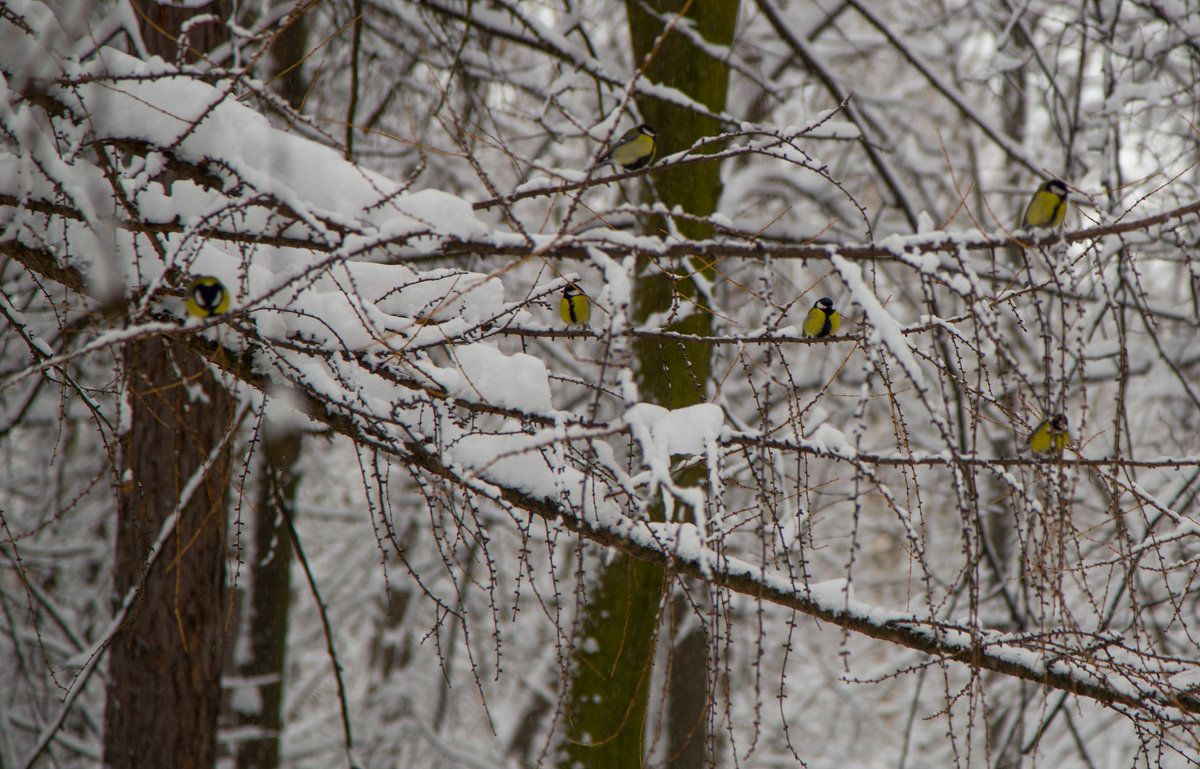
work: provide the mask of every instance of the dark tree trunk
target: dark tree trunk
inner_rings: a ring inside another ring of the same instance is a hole
[[[148,53],[159,56],[168,61],[185,62],[194,62],[229,39],[228,28],[225,23],[231,12],[232,0],[216,0],[202,4],[183,2],[147,2],[143,0],[133,0],[132,4],[138,19],[139,29]],[[208,20],[190,25],[183,34],[184,24],[196,16],[213,16],[214,20]]]
[[[233,419],[232,399],[198,355],[166,338],[131,342],[124,350],[125,377],[132,413],[125,454],[127,475],[118,512],[114,589],[119,602],[132,586],[141,584],[139,599],[109,648],[103,760],[108,767],[172,767],[176,769],[208,769],[217,763],[216,737],[224,660],[226,491],[230,480],[230,449],[224,447],[185,506],[151,569],[145,568],[153,541],[178,506],[185,486],[220,444]],[[230,15],[231,0],[216,0],[206,5],[134,2],[148,54],[193,61],[229,38],[223,21]],[[219,19],[191,26],[184,40],[180,31],[189,18],[208,13]]]
[[[300,110],[311,85],[305,74],[303,61],[310,52],[308,42],[310,25],[305,14],[294,14],[285,22],[286,26],[275,36],[270,48],[272,60],[273,82],[277,91],[284,97],[293,108]]]
[[[280,764],[287,634],[291,604],[290,580],[294,551],[289,522],[294,520],[295,497],[300,478],[296,465],[302,444],[302,435],[297,432],[281,433],[268,425],[264,433],[265,461],[258,480],[258,497],[254,512],[253,561],[250,572],[248,604],[249,657],[236,672],[241,676],[258,681],[257,711],[237,714],[237,723],[244,727],[256,727],[262,735],[238,745],[236,763],[237,769],[273,769]],[[273,85],[293,108],[300,109],[309,87],[302,63],[308,52],[309,25],[305,14],[293,11],[271,45]]]
[[[259,500],[255,510],[253,563],[251,570],[249,637],[249,658],[240,671],[245,677],[263,680],[258,686],[260,707],[258,712],[239,716],[242,726],[257,726],[265,736],[244,742],[238,750],[237,765],[240,769],[272,769],[280,764],[279,735],[282,728],[283,677],[286,658],[286,638],[291,604],[290,581],[293,547],[289,526],[294,510],[295,493],[300,478],[295,468],[301,444],[301,436],[297,433],[284,436],[267,435],[265,442],[267,465],[260,481]]]
[[[232,400],[197,355],[165,339],[131,342],[124,354],[133,417],[126,450],[129,472],[118,515],[114,583],[118,601],[134,586],[142,584],[137,602],[109,649],[110,662],[105,719],[104,763],[111,768],[144,767],[206,768],[215,765],[223,647],[225,508],[230,475],[230,450],[224,447],[180,514],[151,569],[146,566],[152,544],[178,505],[185,486],[220,443],[232,420]]]
[[[657,643],[663,590],[672,585],[663,569],[621,553],[603,566],[583,608],[578,640],[573,653],[568,711],[558,767],[586,766],[590,769],[637,767],[645,765],[645,736],[651,674]],[[718,113],[724,109],[729,79],[729,65],[703,53],[689,36],[676,31],[658,43],[664,28],[662,19],[686,10],[687,23],[714,45],[729,45],[736,25],[740,0],[655,0],[647,6],[640,0],[627,0],[626,8],[635,63],[640,66],[654,50],[644,73],[649,82],[673,87]],[[633,345],[638,364],[636,381],[645,400],[674,409],[707,401],[713,353],[709,345],[637,339]],[[667,721],[672,741],[668,747],[682,756],[670,766],[677,769],[686,761],[703,761],[707,743],[707,712],[710,702],[704,640],[703,635],[671,650],[671,668],[690,679],[668,684]],[[634,321],[671,310],[676,295],[690,299],[699,296],[694,274],[715,282],[713,267],[689,261],[670,271],[665,264],[643,259],[634,291]],[[655,172],[654,181],[662,203],[703,217],[715,211],[721,189],[719,164],[714,162]],[[721,133],[720,123],[664,101],[645,99],[638,101],[642,119],[658,131],[659,157],[692,145],[697,138]],[[712,333],[713,317],[700,304],[667,326],[671,331],[702,336]],[[678,219],[680,232],[700,240],[713,235],[712,223]],[[679,474],[676,480],[683,485],[695,485],[704,479],[704,466]],[[651,220],[646,231],[656,233],[668,231],[663,222]],[[691,520],[691,512],[679,507],[676,520]],[[661,505],[650,509],[651,519],[662,520]]]
[[[711,701],[709,672],[708,642],[705,626],[700,622],[686,623],[687,615],[693,610],[683,594],[675,593],[671,615],[673,645],[671,649],[671,662],[667,685],[667,694],[670,711],[667,727],[667,769],[699,769],[705,766],[708,756],[708,723]],[[690,624],[685,630],[678,626]]]

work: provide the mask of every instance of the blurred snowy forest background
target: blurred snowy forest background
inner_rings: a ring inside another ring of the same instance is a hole
[[[868,2],[857,0],[368,0],[280,3],[7,0],[0,11],[0,681],[0,767],[743,767],[1196,767],[1200,746],[1200,8],[1194,0]],[[1056,176],[1073,189],[1062,238],[1013,229],[1034,188]],[[658,129],[659,161],[633,174],[595,165],[607,142],[642,121]],[[219,276],[234,297],[228,316],[184,322],[182,289],[199,274]],[[1070,418],[1071,441],[1060,459],[1030,456],[1026,434],[1056,411]],[[820,297],[831,296],[845,319],[838,336],[809,341],[797,327]],[[564,329],[557,298],[573,279],[595,304],[590,331]]]

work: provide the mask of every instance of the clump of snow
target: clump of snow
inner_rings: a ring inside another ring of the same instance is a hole
[[[719,436],[724,420],[724,414],[720,406],[705,403],[666,412],[651,428],[655,443],[669,455],[680,454],[701,454],[714,444]]]
[[[454,351],[457,370],[439,369],[446,376],[438,378],[452,395],[476,402],[482,402],[501,407],[516,409],[533,413],[545,412],[551,410],[551,398],[547,370],[541,359],[522,353],[507,355],[489,344],[476,343],[456,347]]]
[[[823,450],[845,457],[853,457],[856,453],[854,446],[850,444],[845,435],[839,430],[826,422],[819,425],[809,440],[814,447]]]

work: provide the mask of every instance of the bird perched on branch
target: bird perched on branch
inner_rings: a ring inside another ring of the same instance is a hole
[[[612,145],[599,160],[599,164],[611,163],[629,171],[637,170],[647,165],[653,160],[656,150],[656,131],[648,125],[642,124],[625,133],[617,142]]]
[[[819,338],[829,336],[836,333],[840,327],[841,319],[830,298],[825,297],[818,300],[809,311],[803,323],[802,329],[807,337]]]
[[[187,290],[186,310],[189,314],[198,318],[207,318],[212,316],[224,314],[228,309],[230,302],[228,293],[223,285],[217,278],[210,276],[198,276],[192,280]]]
[[[589,325],[591,311],[591,303],[587,296],[581,292],[577,285],[572,282],[565,286],[560,303],[560,314],[563,321],[570,327],[582,328]]]
[[[1056,229],[1062,227],[1067,208],[1068,191],[1066,185],[1061,180],[1053,179],[1042,184],[1034,194],[1023,216],[1022,227],[1028,229]]]
[[[1067,416],[1060,413],[1053,415],[1050,419],[1044,420],[1028,435],[1028,442],[1031,449],[1035,454],[1061,454],[1065,447],[1069,437]]]

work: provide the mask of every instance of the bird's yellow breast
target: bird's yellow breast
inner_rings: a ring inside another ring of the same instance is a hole
[[[1028,227],[1051,228],[1056,228],[1062,225],[1065,217],[1066,209],[1066,199],[1043,189],[1036,192],[1026,211],[1024,218],[1024,226]]]
[[[1037,426],[1029,438],[1029,444],[1032,451],[1036,453],[1059,453],[1064,450],[1068,439],[1068,432],[1056,430],[1048,419]]]
[[[840,315],[836,310],[827,312],[817,307],[809,310],[802,327],[805,336],[814,337],[822,337],[836,334],[840,326]]]
[[[632,140],[615,148],[612,153],[612,160],[622,166],[630,166],[640,161],[645,162],[653,155],[655,147],[655,140],[646,134],[640,134]]]
[[[564,295],[560,301],[560,314],[563,321],[572,326],[580,326],[589,324],[591,308],[589,299],[583,293],[569,293]]]

